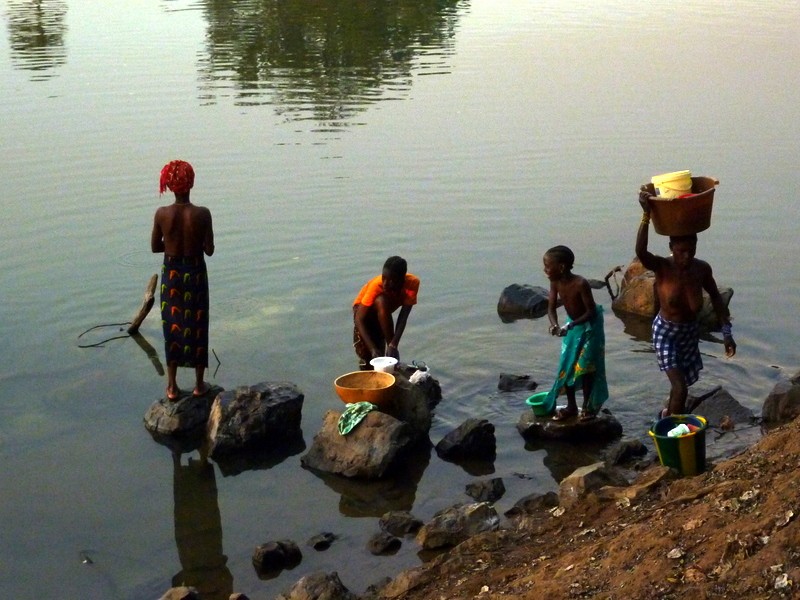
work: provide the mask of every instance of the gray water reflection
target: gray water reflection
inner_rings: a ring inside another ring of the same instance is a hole
[[[191,586],[197,588],[205,599],[220,600],[228,598],[233,591],[233,576],[227,566],[227,556],[223,553],[222,528],[214,466],[210,462],[190,458],[186,464],[182,463],[180,453],[174,452],[173,458],[174,523],[176,543],[181,569],[172,579],[172,586]]]
[[[208,24],[204,52],[199,61],[200,100],[211,105],[223,98],[230,98],[239,106],[269,105],[287,120],[314,120],[320,127],[337,129],[353,124],[358,114],[377,101],[404,98],[411,86],[413,74],[448,73],[447,59],[452,53],[459,14],[469,5],[463,0],[403,0],[387,3],[321,2],[317,0],[208,0],[200,5]]]
[[[32,72],[31,80],[44,80],[56,75],[53,69],[66,64],[66,48],[64,40],[67,30],[66,22],[67,6],[65,2],[58,0],[9,0],[6,13],[6,18],[11,62],[14,68]]]

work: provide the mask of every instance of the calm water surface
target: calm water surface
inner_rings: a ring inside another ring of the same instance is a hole
[[[550,246],[565,242],[576,252],[576,272],[596,279],[631,258],[639,213],[635,190],[654,174],[685,168],[720,179],[712,227],[701,236],[698,254],[712,263],[718,282],[735,290],[732,306],[739,355],[726,361],[719,343],[703,342],[705,365],[698,392],[721,384],[756,413],[773,384],[798,368],[796,227],[800,114],[789,75],[800,70],[797,3],[693,0],[667,3],[454,0],[359,3],[284,1],[7,0],[0,10],[5,31],[0,39],[3,220],[0,226],[0,318],[4,341],[0,356],[0,511],[0,597],[157,598],[173,583],[192,582],[216,600],[236,591],[270,599],[307,573],[335,569],[354,592],[422,560],[412,539],[393,557],[372,557],[364,547],[384,510],[407,509],[424,519],[453,502],[469,500],[462,489],[477,477],[502,477],[508,490],[496,507],[502,513],[524,494],[553,490],[572,467],[595,459],[591,451],[527,447],[515,429],[526,395],[496,392],[499,373],[527,373],[545,386],[551,381],[559,347],[541,320],[502,324],[495,311],[499,294],[511,282],[545,285],[540,256]],[[214,465],[202,469],[194,452],[176,460],[142,428],[142,415],[165,388],[160,359],[147,356],[148,345],[164,356],[157,316],[144,321],[142,346],[129,338],[81,349],[119,334],[119,325],[81,333],[92,326],[128,321],[138,309],[146,281],[160,266],[148,249],[152,213],[159,204],[157,177],[164,162],[178,157],[191,161],[198,174],[192,200],[212,208],[218,251],[209,261],[212,299],[211,381],[226,388],[269,380],[293,381],[304,390],[303,432],[307,448],[328,409],[341,409],[330,382],[352,368],[350,301],[390,254],[403,254],[423,284],[402,345],[403,358],[426,360],[444,389],[430,435],[433,443],[468,417],[488,418],[497,427],[498,455],[493,467],[477,474],[425,454],[395,481],[366,485],[315,476],[299,467],[304,447],[240,473]],[[644,438],[653,413],[668,391],[641,328],[606,312],[609,406],[632,436]],[[259,580],[250,563],[255,545],[287,537],[304,547],[301,565],[270,580]],[[340,536],[330,550],[316,553],[303,542],[323,530]],[[652,249],[666,254],[666,239],[652,235]],[[600,289],[595,297],[609,308],[609,296]]]

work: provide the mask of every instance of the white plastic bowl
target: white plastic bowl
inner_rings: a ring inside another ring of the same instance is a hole
[[[375,371],[382,372],[390,373],[394,372],[397,363],[397,359],[392,357],[386,356],[381,357],[377,357],[371,360],[370,364],[374,369]]]

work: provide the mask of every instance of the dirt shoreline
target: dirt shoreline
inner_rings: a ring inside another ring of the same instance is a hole
[[[585,598],[610,599],[731,598],[800,598],[800,483],[800,419],[771,431],[739,455],[712,465],[701,475],[663,481],[642,498],[629,501],[601,500],[593,494],[559,516],[547,510],[520,518],[514,528],[478,535],[426,564],[399,574],[377,597],[399,600],[496,598],[533,599]]]

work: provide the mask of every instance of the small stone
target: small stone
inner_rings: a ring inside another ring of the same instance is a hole
[[[774,588],[777,590],[782,590],[791,587],[792,583],[787,574],[784,573],[777,577],[774,584]]]

